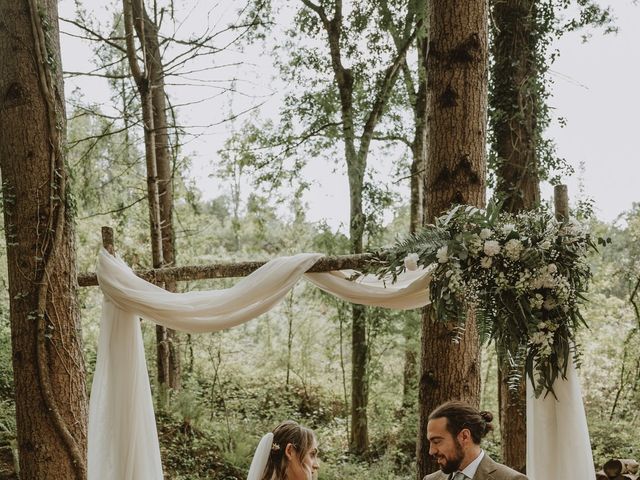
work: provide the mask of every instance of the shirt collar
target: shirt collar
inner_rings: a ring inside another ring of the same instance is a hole
[[[462,472],[464,475],[470,479],[473,479],[476,472],[485,454],[482,449],[479,454]]]

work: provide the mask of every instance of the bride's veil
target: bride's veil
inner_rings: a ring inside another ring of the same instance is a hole
[[[273,433],[269,432],[262,437],[255,451],[248,475],[247,480],[261,480],[265,470],[271,451],[273,440]]]

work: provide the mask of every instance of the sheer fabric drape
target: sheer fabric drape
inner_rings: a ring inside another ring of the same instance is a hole
[[[569,363],[566,380],[559,379],[554,384],[555,397],[552,393],[535,398],[532,385],[528,381],[527,388],[527,473],[530,480],[591,479],[595,477],[595,472],[590,441],[579,381],[574,365]]]
[[[97,358],[90,401],[88,448],[88,480],[161,480],[163,476],[151,391],[145,358],[139,317],[181,331],[196,333],[217,331],[242,324],[273,308],[303,276],[323,290],[351,302],[396,309],[418,308],[427,304],[429,296],[430,270],[422,269],[401,274],[396,283],[382,281],[372,276],[363,276],[351,282],[351,271],[304,274],[323,255],[312,253],[274,259],[229,289],[180,293],[168,292],[137,277],[123,261],[102,249],[99,254],[97,270],[98,280],[104,296]],[[589,441],[581,398],[574,370],[570,368],[566,395],[559,396],[560,402],[528,396],[528,454],[530,478],[534,480],[559,480],[567,478],[588,478],[580,475],[564,476],[533,468],[549,464],[551,459],[559,472],[570,471],[557,466],[565,464],[575,472],[577,458],[584,463],[584,470],[591,469],[590,452],[577,455],[575,434],[580,435],[580,448],[585,449]],[[547,441],[571,449],[571,454],[563,457],[557,451],[548,447]],[[566,417],[561,429],[556,422],[560,416]],[[574,410],[573,416],[564,414]]]

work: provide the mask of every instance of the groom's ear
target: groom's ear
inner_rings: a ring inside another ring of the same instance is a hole
[[[471,434],[470,430],[465,428],[460,431],[458,435],[460,443],[465,443],[471,440],[472,440]]]

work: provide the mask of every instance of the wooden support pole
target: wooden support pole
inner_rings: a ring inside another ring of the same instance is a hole
[[[114,236],[113,229],[107,226],[103,226],[101,230],[102,234],[103,247],[112,255],[115,255],[114,240]]]
[[[569,218],[569,209],[568,190],[567,185],[555,185],[554,188],[554,206],[556,219],[559,221],[566,222]]]
[[[248,262],[224,263],[219,263],[197,266],[168,267],[164,268],[135,271],[136,275],[143,279],[155,284],[168,281],[182,281],[238,277],[243,277],[248,275],[264,265],[267,261],[246,261]],[[321,257],[307,272],[324,272],[348,269],[362,269],[370,265],[374,258],[373,254],[356,254]],[[97,277],[94,272],[78,274],[78,283],[79,287],[98,286]],[[102,231],[104,248],[114,255],[113,229],[103,226]]]

